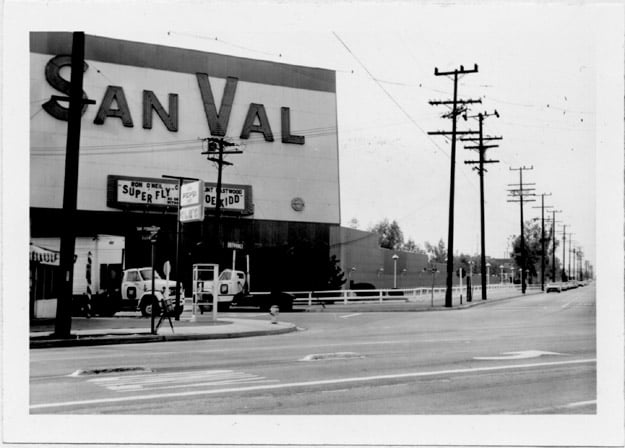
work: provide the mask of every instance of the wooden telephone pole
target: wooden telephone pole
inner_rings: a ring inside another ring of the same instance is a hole
[[[499,160],[485,160],[486,149],[498,147],[500,145],[488,145],[484,144],[485,141],[494,140],[501,140],[503,137],[487,137],[483,135],[483,122],[485,118],[491,115],[499,116],[498,112],[495,110],[493,114],[484,113],[480,113],[476,116],[479,120],[479,138],[460,138],[464,141],[473,141],[477,140],[478,144],[474,146],[465,146],[465,149],[474,149],[478,150],[479,156],[479,161],[465,161],[464,164],[479,164],[479,166],[473,168],[478,171],[480,179],[480,206],[481,228],[481,282],[482,286],[481,290],[482,300],[487,300],[486,256],[485,243],[485,221],[484,178],[485,169],[483,164],[490,163],[499,163]]]
[[[508,200],[508,202],[520,202],[520,228],[521,260],[520,264],[521,272],[521,279],[522,293],[525,294],[527,286],[526,283],[527,258],[525,245],[523,207],[524,202],[534,202],[534,199],[523,199],[527,196],[535,196],[535,194],[530,192],[536,189],[532,188],[528,188],[524,187],[522,174],[524,170],[532,170],[534,166],[528,167],[523,166],[518,168],[510,168],[511,171],[519,171],[519,184],[508,184],[511,186],[517,186],[519,187],[511,190],[511,197],[519,198],[519,200]],[[525,185],[535,185],[526,183]]]
[[[60,338],[68,338],[71,334],[71,321],[73,290],[73,278],[75,243],[76,232],[75,228],[77,200],[81,123],[83,104],[95,104],[93,100],[83,99],[83,87],[84,49],[85,37],[84,32],[74,32],[72,45],[70,91],[69,98],[55,96],[54,99],[61,101],[69,101],[64,183],[63,206],[62,212],[63,222],[60,246],[60,268],[62,276],[60,292],[57,305],[54,336]]]
[[[445,307],[452,307],[453,276],[454,272],[453,267],[454,231],[454,201],[455,179],[456,143],[456,136],[464,134],[476,134],[478,131],[457,131],[457,117],[468,109],[463,105],[475,103],[481,103],[481,99],[475,100],[458,100],[458,80],[460,75],[478,72],[478,65],[474,63],[474,68],[466,71],[463,66],[452,71],[444,72],[440,72],[435,68],[435,76],[447,76],[452,75],[454,84],[452,100],[438,101],[430,101],[429,104],[434,105],[452,105],[452,111],[443,117],[452,119],[452,131],[440,131],[428,132],[429,135],[451,135],[451,156],[450,179],[449,220],[448,228],[447,269],[447,279],[446,286]]]
[[[545,206],[544,201],[545,196],[551,196],[551,193],[540,193],[541,199],[541,207],[531,207],[534,208],[541,208],[541,290],[544,291],[545,289],[545,271],[546,265],[545,254],[546,250],[545,245],[545,218],[544,214],[546,208],[553,208],[553,206]]]
[[[221,248],[222,244],[221,227],[221,202],[222,176],[223,166],[229,166],[234,165],[230,162],[224,160],[224,155],[235,154],[242,154],[243,152],[239,150],[225,150],[226,147],[232,147],[236,145],[221,138],[206,138],[202,140],[207,142],[208,147],[206,151],[202,152],[203,155],[207,155],[207,160],[211,161],[217,164],[218,172],[216,191],[215,218],[216,231],[215,235],[214,244],[214,248]]]

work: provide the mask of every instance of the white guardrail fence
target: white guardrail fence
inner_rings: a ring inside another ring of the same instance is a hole
[[[396,289],[343,290],[319,291],[286,291],[295,297],[294,305],[304,305],[340,303],[385,302],[397,301],[404,302],[422,302],[429,299],[432,306],[445,297],[446,287],[420,287],[416,288]],[[504,296],[514,294],[521,291],[520,285],[512,284],[493,284],[486,286],[490,296]],[[454,300],[462,302],[466,301],[466,287],[454,286],[452,296]],[[481,284],[472,288],[473,300],[481,299]],[[528,290],[540,290],[540,285],[527,285]],[[252,294],[270,294],[263,292],[255,292]]]

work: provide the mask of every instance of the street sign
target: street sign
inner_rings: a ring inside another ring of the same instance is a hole
[[[180,222],[186,223],[189,222],[202,221],[204,218],[204,204],[191,205],[193,206],[182,207],[180,210]]]
[[[205,205],[204,196],[204,182],[200,180],[199,181],[183,184],[181,188],[181,195],[179,215],[180,222],[186,223],[187,222],[203,221],[204,217],[204,209]]]
[[[163,271],[166,276],[169,276],[171,271],[171,265],[169,261],[166,261],[163,266]]]
[[[204,190],[204,181],[199,181],[187,183],[182,185],[181,190],[181,197],[180,206],[183,207],[200,204],[203,202]]]
[[[155,226],[151,226],[149,227],[137,227],[137,232],[141,232],[142,240],[147,241],[152,241],[152,242],[156,241],[157,236],[160,229],[160,228]]]

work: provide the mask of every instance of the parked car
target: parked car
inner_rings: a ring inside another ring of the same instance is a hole
[[[562,284],[557,282],[553,282],[547,284],[545,289],[546,293],[553,292],[558,292],[558,293],[562,292]]]

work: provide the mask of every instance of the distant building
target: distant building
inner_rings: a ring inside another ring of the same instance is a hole
[[[394,278],[396,275],[398,289],[430,285],[432,281],[432,274],[423,270],[428,267],[428,255],[392,250],[379,247],[378,234],[366,231],[342,227],[331,229],[330,237],[331,251],[340,261],[343,270],[348,281],[345,287],[349,287],[349,282],[371,284],[378,288],[392,288],[395,283]],[[445,276],[442,270],[434,278],[436,285],[444,284]],[[393,259],[394,254],[398,256],[396,263]]]

